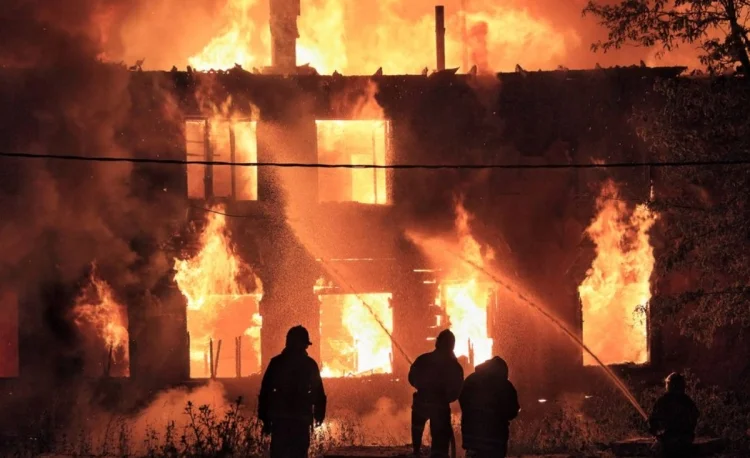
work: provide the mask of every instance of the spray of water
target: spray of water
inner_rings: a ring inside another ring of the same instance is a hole
[[[374,311],[372,307],[363,299],[352,285],[329,263],[322,258],[318,258],[325,267],[328,272],[338,283],[342,284],[352,292],[368,311],[372,315],[374,319],[390,339],[392,343],[410,365],[414,362],[412,360],[403,348],[393,336],[391,332],[387,328],[382,321]]]
[[[583,341],[562,322],[524,294],[490,272],[484,267],[468,259],[461,254],[453,250],[447,249],[446,251],[458,259],[464,262],[485,275],[543,316],[566,335],[584,351],[591,356],[612,382],[637,411],[644,420],[648,420],[648,415],[628,388],[616,375]],[[352,292],[375,319],[379,325],[388,336],[395,347],[411,365],[412,360],[403,348],[383,324],[372,308],[358,293],[354,287],[330,264],[321,257],[316,256],[323,264],[331,276],[346,287]],[[307,237],[307,244],[312,246],[311,239]],[[312,248],[317,248],[308,246],[308,252]]]
[[[550,322],[559,329],[596,361],[608,377],[644,419],[647,420],[648,416],[645,411],[627,387],[608,366],[604,364],[598,356],[573,332],[563,323],[553,315],[535,302],[506,282],[494,275],[485,268],[460,254],[452,250],[447,250],[452,255],[481,272],[515,296],[524,303],[543,315]]]
[[[502,280],[482,266],[452,250],[446,250],[451,254],[485,275],[514,295],[520,300],[538,312],[559,329],[588,354],[589,354],[624,396],[644,419],[648,420],[648,415],[628,388],[616,375],[579,337],[557,318],[535,302],[506,282]],[[373,310],[350,283],[330,264],[321,258],[319,258],[333,278],[351,291],[367,309],[390,339],[396,348],[411,365],[413,361],[398,342],[380,320]]]

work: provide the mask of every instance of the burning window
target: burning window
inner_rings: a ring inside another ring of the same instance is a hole
[[[116,301],[112,288],[93,271],[90,278],[90,282],[80,292],[73,310],[74,320],[84,338],[84,344],[86,355],[84,371],[89,376],[105,376],[126,377],[130,376],[129,361],[129,340],[127,311],[125,306]]]
[[[227,377],[244,376],[260,372],[260,336],[262,321],[259,311],[259,303],[262,297],[262,285],[251,269],[234,250],[226,224],[226,217],[222,214],[208,213],[206,225],[199,239],[200,251],[186,260],[175,260],[175,282],[187,301],[187,324],[190,341],[190,373],[192,378],[211,377]]]
[[[437,283],[438,288],[434,311],[436,315],[432,330],[439,331],[448,328],[453,332],[456,338],[455,352],[457,356],[466,359],[465,364],[469,367],[475,366],[491,358],[493,353],[492,324],[496,298],[496,283],[481,271],[488,262],[494,260],[494,251],[488,246],[482,246],[473,236],[470,229],[470,216],[463,205],[463,200],[459,199],[456,204],[455,239],[440,238],[418,239],[418,243],[435,262],[442,266],[440,270],[418,269],[414,272],[431,273],[440,273],[434,278],[423,280],[425,284]]]
[[[648,303],[651,297],[650,280],[655,261],[648,234],[657,216],[643,204],[630,208],[627,203],[618,197],[617,189],[613,182],[606,182],[597,201],[598,214],[587,229],[587,233],[596,246],[596,256],[584,280],[579,287],[582,310],[583,343],[605,364],[617,364],[628,363],[643,364],[649,361],[648,328]],[[588,354],[584,354],[584,364],[592,366],[595,362]]]
[[[385,165],[389,142],[390,122],[381,120],[321,121],[316,121],[317,129],[318,159],[320,163],[358,165]],[[358,202],[368,204],[387,204],[386,173],[385,169],[365,168],[340,168],[338,169],[319,169],[319,201],[324,202]]]
[[[320,294],[320,324],[322,373],[324,377],[353,377],[375,374],[386,374],[392,372],[392,343],[389,335],[393,330],[393,315],[390,302],[392,297],[391,293],[355,294]]]
[[[19,375],[18,323],[18,299],[16,295],[6,289],[0,295],[0,378],[15,377]]]
[[[252,121],[218,121],[200,120],[187,120],[185,126],[186,148],[187,160],[200,161],[251,163],[257,162],[257,123]],[[258,200],[257,183],[257,166],[241,166],[188,164],[187,169],[187,181],[188,197],[194,199],[204,199],[210,196],[223,198],[228,197],[238,200]],[[205,189],[210,182],[211,188]]]
[[[493,297],[494,285],[480,282],[475,279],[470,279],[462,282],[444,282],[440,284],[438,297],[436,303],[444,312],[445,318],[438,316],[436,326],[441,329],[447,325],[456,337],[455,353],[457,357],[466,357],[472,367],[492,358],[493,340],[490,336],[489,315],[489,306]]]
[[[259,312],[260,295],[250,294],[230,295],[217,294],[207,296],[200,306],[188,306],[187,313],[188,330],[190,337],[190,378],[199,378],[220,377],[224,378],[248,376],[260,372],[261,367],[260,354],[260,331],[262,322]]]

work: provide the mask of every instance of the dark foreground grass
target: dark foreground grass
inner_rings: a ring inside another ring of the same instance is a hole
[[[187,404],[181,416],[163,423],[136,427],[132,419],[115,416],[97,424],[96,430],[81,429],[76,432],[45,432],[42,423],[38,437],[19,438],[4,445],[0,455],[10,457],[62,456],[91,457],[207,458],[257,457],[267,456],[269,443],[261,434],[261,425],[240,399],[218,413],[212,406]],[[608,457],[607,444],[618,440],[646,435],[645,423],[632,407],[614,389],[605,387],[592,396],[570,395],[541,406],[531,405],[513,422],[511,434],[511,455],[518,456],[549,454],[562,454],[584,457]],[[727,438],[731,444],[726,456],[750,457],[750,406],[746,395],[721,391],[712,387],[704,387],[688,373],[689,389],[702,413],[698,435]],[[336,418],[335,414],[324,427],[315,431],[310,455],[319,457],[332,448],[350,445],[365,445],[366,432],[362,423],[350,416]],[[633,390],[645,409],[649,410],[662,391],[661,386]],[[383,443],[377,445],[405,445],[401,443]]]

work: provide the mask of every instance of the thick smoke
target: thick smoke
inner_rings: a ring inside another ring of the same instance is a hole
[[[108,456],[114,455],[147,456],[154,451],[173,445],[180,446],[183,437],[194,444],[196,426],[204,435],[209,425],[213,434],[218,429],[217,424],[225,419],[227,414],[234,406],[226,401],[227,394],[222,386],[214,381],[206,385],[192,389],[182,387],[161,392],[146,406],[131,414],[107,412],[97,407],[95,397],[80,392],[78,399],[77,414],[62,426],[56,438],[54,446],[56,451],[74,456],[85,454]],[[197,418],[192,420],[187,410],[188,405]],[[205,421],[209,412],[212,418],[210,422]],[[210,410],[203,411],[204,406]]]
[[[53,389],[81,374],[82,364],[81,338],[69,312],[93,263],[97,262],[98,272],[123,302],[157,282],[169,266],[155,250],[136,249],[137,244],[157,247],[171,231],[171,220],[177,219],[176,206],[165,193],[155,193],[141,185],[140,177],[145,171],[132,165],[76,161],[1,158],[0,203],[4,219],[0,231],[0,287],[15,292],[19,299],[20,338],[24,353],[23,377],[42,385],[36,392],[39,396],[56,393]],[[131,110],[130,74],[124,66],[101,63],[105,44],[111,44],[120,18],[127,17],[136,3],[130,1],[74,0],[62,2],[10,0],[4,4],[0,24],[0,65],[0,151],[58,155],[103,156],[133,156],[132,144],[149,144],[150,138],[131,138],[126,134]]]

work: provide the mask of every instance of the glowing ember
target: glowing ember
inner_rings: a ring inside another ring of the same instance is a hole
[[[129,345],[127,312],[125,307],[116,301],[111,287],[97,276],[94,269],[89,280],[89,284],[84,287],[77,299],[73,311],[74,321],[81,330],[93,330],[102,344],[103,360],[106,359],[105,364],[119,367],[119,372],[110,375],[129,376]]]
[[[364,120],[336,121],[316,121],[318,136],[318,158],[321,163],[340,163],[356,165],[385,165],[386,161],[388,121]],[[387,204],[386,175],[385,169],[354,169],[319,169],[319,195],[321,201],[354,202],[373,204]]]
[[[489,337],[487,309],[492,291],[492,285],[480,281],[480,273],[466,262],[449,269],[447,276],[455,281],[441,283],[437,305],[445,309],[451,330],[456,335],[456,355],[466,357],[476,365],[492,358],[493,339]],[[456,229],[459,239],[459,250],[464,258],[481,266],[485,264],[480,244],[472,237],[468,224],[469,216],[460,201],[456,208]],[[486,256],[491,259],[493,254],[489,250]]]
[[[309,64],[323,74],[331,74],[335,70],[347,74],[371,74],[382,65],[387,74],[420,73],[424,67],[434,69],[434,30],[433,3],[390,0],[375,2],[348,2],[344,0],[302,0],[298,24],[300,37],[297,43],[297,60],[299,65]],[[480,71],[501,70],[510,71],[519,63],[529,69],[553,68],[566,60],[568,49],[580,47],[581,37],[573,28],[564,29],[536,16],[522,5],[502,4],[488,0],[472,0],[465,16],[469,35],[464,46],[460,8],[449,6],[446,12],[446,57],[449,67],[462,65],[464,50],[469,58],[468,66],[477,65]],[[224,9],[225,27],[198,53],[187,61],[198,70],[229,69],[240,63],[245,69],[270,65],[270,33],[268,25],[268,11],[256,0],[228,0]]]
[[[217,376],[236,376],[234,344],[236,338],[242,337],[242,375],[260,372],[260,332],[262,321],[258,311],[258,305],[262,295],[262,286],[259,280],[236,253],[230,241],[225,216],[217,213],[208,213],[206,226],[199,239],[200,251],[192,258],[185,260],[175,259],[175,280],[180,290],[187,300],[187,325],[190,338],[190,355],[191,377],[208,376],[209,342],[214,341],[214,359],[217,352],[218,340],[222,341],[223,348],[219,356]],[[215,211],[222,211],[222,207],[215,207]]]
[[[618,200],[617,187],[610,180],[604,185],[597,202],[598,214],[586,231],[596,245],[596,256],[586,278],[579,287],[583,316],[583,341],[606,364],[631,363],[648,363],[648,349],[647,306],[651,297],[650,280],[654,265],[653,249],[649,242],[648,232],[657,218],[645,205],[637,205],[632,211],[623,200]],[[588,355],[584,355],[584,363],[590,365],[595,363]]]
[[[383,325],[390,333],[393,329],[393,317],[390,305],[391,294],[383,293],[382,294],[341,295],[327,294],[318,296],[321,302],[321,358],[323,366],[321,373],[323,377],[337,377],[392,373],[392,343],[387,333],[383,329]],[[361,301],[366,301],[366,307]]]

